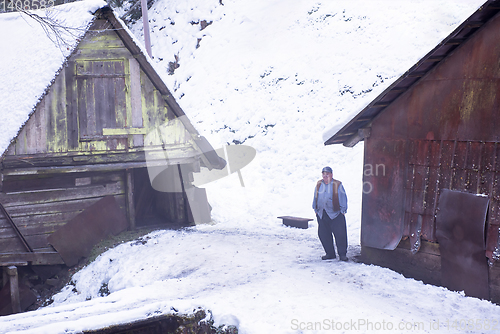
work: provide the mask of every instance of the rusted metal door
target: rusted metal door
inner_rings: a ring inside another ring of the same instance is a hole
[[[485,253],[485,225],[489,202],[488,197],[459,191],[454,191],[443,189],[439,198],[438,212],[436,219],[436,235],[440,246],[441,262],[441,280],[442,284],[452,290],[459,291],[464,291],[467,295],[484,299],[489,299],[488,271],[487,260]]]
[[[441,140],[410,140],[405,188],[405,210],[404,235],[410,237],[414,251],[418,251],[420,237],[427,241],[436,242],[436,212],[438,199],[443,189],[450,189],[475,194],[482,194],[489,198],[490,202],[487,225],[487,242],[486,253],[491,255],[498,243],[498,239],[500,191],[499,186],[500,172],[500,144],[492,142]]]
[[[403,235],[404,209],[404,178],[406,147],[406,141],[389,141],[381,139],[368,138],[365,147],[365,167],[364,174],[361,238],[361,246],[392,250],[396,248]]]

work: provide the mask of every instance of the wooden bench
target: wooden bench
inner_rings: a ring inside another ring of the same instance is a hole
[[[287,226],[305,229],[309,228],[308,227],[308,222],[314,219],[296,217],[290,216],[279,216],[281,217],[276,217],[283,220],[283,224]]]

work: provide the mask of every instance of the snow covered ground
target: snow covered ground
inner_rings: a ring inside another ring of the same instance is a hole
[[[404,277],[387,269],[352,262],[321,261],[322,249],[316,234],[317,224],[314,220],[306,231],[283,226],[277,216],[290,215],[314,218],[311,207],[314,185],[324,165],[334,168],[334,177],[343,181],[349,200],[347,216],[351,258],[359,252],[360,215],[362,186],[362,142],[352,149],[323,145],[324,133],[348,120],[438,43],[482,4],[482,0],[340,0],[323,1],[225,0],[221,6],[218,0],[159,0],[150,10],[154,60],[164,79],[195,126],[216,147],[237,142],[256,148],[257,156],[242,172],[244,188],[235,174],[206,185],[215,223],[176,231],[156,231],[138,241],[123,244],[103,254],[93,263],[74,276],[74,282],[55,296],[53,305],[32,312],[0,318],[0,333],[72,333],[170,312],[189,312],[198,307],[211,310],[217,324],[235,324],[243,334],[352,332],[361,333],[387,332],[400,333],[491,333],[500,331],[499,306]],[[175,54],[180,66],[168,76],[168,62],[175,62]],[[131,30],[142,39],[141,22]],[[213,21],[206,29],[200,31],[200,22]],[[111,294],[101,297],[102,288],[107,288]]]

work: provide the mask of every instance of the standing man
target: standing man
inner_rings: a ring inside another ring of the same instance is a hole
[[[318,236],[327,255],[322,256],[322,260],[334,259],[336,256],[332,234],[334,235],[338,253],[341,261],[347,261],[347,233],[345,215],[347,208],[347,197],[343,186],[340,181],[334,179],[331,167],[324,167],[322,171],[322,180],[318,180],[315,190],[313,204],[313,208],[315,211],[318,223]]]

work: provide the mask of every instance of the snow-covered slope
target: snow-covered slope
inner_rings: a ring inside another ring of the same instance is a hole
[[[74,332],[169,312],[174,308],[182,312],[201,306],[212,311],[217,324],[224,322],[237,325],[241,333],[327,333],[337,331],[412,333],[461,332],[481,333],[498,331],[499,306],[438,287],[426,285],[383,268],[350,262],[321,261],[322,249],[316,234],[317,223],[313,221],[307,231],[284,227],[276,216],[291,215],[314,218],[311,206],[314,185],[323,166],[332,165],[335,177],[343,181],[349,199],[348,220],[349,245],[348,256],[358,254],[362,183],[362,143],[353,149],[323,145],[322,133],[348,119],[424,55],[482,4],[482,0],[334,0],[330,1],[224,0],[221,6],[218,0],[159,0],[150,10],[154,61],[183,109],[197,128],[215,147],[237,142],[254,147],[258,151],[255,160],[242,170],[244,188],[235,174],[206,185],[215,223],[177,231],[157,231],[141,241],[124,244],[103,254],[92,264],[74,276],[74,283],[56,295],[52,305],[34,312],[0,318],[0,333],[53,333]],[[131,30],[141,39],[141,25],[139,21]],[[177,62],[179,67],[169,76],[169,63]],[[103,285],[109,289],[110,295],[101,297]],[[212,23],[200,31],[203,20]]]

